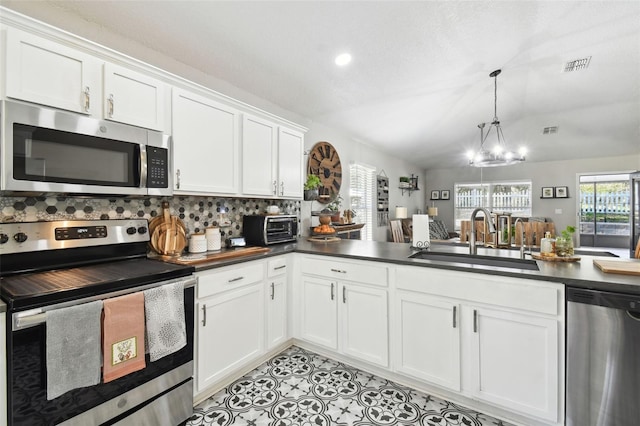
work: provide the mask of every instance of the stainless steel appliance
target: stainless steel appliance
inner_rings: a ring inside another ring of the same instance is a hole
[[[1,119],[0,123],[2,159],[0,165],[0,189],[5,195],[16,192],[45,193],[132,195],[148,195],[163,196],[172,194],[172,184],[170,138],[158,132],[63,111],[11,101],[2,101],[0,113]]]
[[[592,290],[567,288],[567,364],[566,397],[566,426],[622,426],[638,424],[640,417],[640,322],[640,295],[624,294]]]
[[[634,258],[636,248],[640,240],[640,172],[637,172],[630,175],[631,206],[631,219],[630,217],[631,233],[630,257]]]
[[[247,244],[259,245],[263,246],[285,242],[296,241],[298,229],[297,215],[245,215],[243,218],[243,235]]]
[[[161,424],[178,425],[193,414],[193,376],[194,268],[147,259],[146,252],[149,237],[146,219],[135,220],[71,221],[0,224],[0,295],[7,304],[7,375],[8,419],[0,419],[0,424],[33,426],[38,425]],[[101,300],[166,284],[184,281],[184,302],[187,337],[187,346],[154,362],[147,355],[145,368],[110,382],[72,390],[48,402],[46,382],[46,312],[95,300]]]

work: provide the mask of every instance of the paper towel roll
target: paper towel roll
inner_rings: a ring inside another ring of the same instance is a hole
[[[403,219],[407,218],[407,208],[405,207],[396,206],[395,211],[395,218],[398,219]]]
[[[412,217],[412,246],[416,248],[423,249],[429,248],[430,244],[429,225],[429,215],[420,214],[414,214]]]

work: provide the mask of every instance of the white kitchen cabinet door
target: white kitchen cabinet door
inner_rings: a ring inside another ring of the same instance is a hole
[[[388,338],[388,316],[387,293],[386,289],[372,288],[351,283],[340,283],[340,323],[342,352],[346,354],[384,367],[388,367],[388,353],[389,349]]]
[[[336,298],[337,292],[337,284],[335,281],[303,275],[301,285],[302,306],[300,310],[301,314],[300,337],[305,340],[336,350],[337,350],[337,302]]]
[[[162,82],[149,76],[109,63],[104,63],[104,99],[103,110],[105,119],[160,131],[164,131],[164,112],[165,86]]]
[[[243,172],[242,191],[243,195],[275,197],[278,193],[277,170],[276,166],[277,160],[277,126],[273,123],[244,113],[242,123],[242,156]]]
[[[198,301],[196,351],[197,349],[197,363],[196,367],[197,391],[201,392],[209,386],[262,354],[264,350],[264,283],[262,282],[221,293]]]
[[[303,152],[304,138],[303,134],[280,126],[278,134],[278,196],[285,198],[302,198],[303,192],[304,171],[303,164]]]
[[[239,111],[205,97],[174,88],[172,102],[172,115],[174,166],[174,193],[212,194],[237,194],[239,175],[239,140],[238,136],[239,124]]]
[[[92,56],[64,45],[12,28],[7,28],[6,49],[6,96],[13,98],[85,114],[90,114],[100,106],[100,64]]]
[[[461,390],[461,354],[460,339],[459,306],[456,302],[423,294],[402,291],[398,291],[396,297],[396,355],[397,363],[396,367],[399,372],[457,391]]]
[[[559,380],[560,376],[558,354],[558,324],[557,320],[487,308],[464,307],[470,311],[468,317],[473,319],[473,324],[466,328],[470,344],[472,365],[470,367],[473,387],[472,391],[477,398],[513,410],[555,422],[558,421]]]
[[[267,322],[267,350],[271,349],[282,343],[288,338],[287,331],[287,304],[286,281],[286,276],[282,275],[278,277],[267,280],[267,300],[266,304]]]

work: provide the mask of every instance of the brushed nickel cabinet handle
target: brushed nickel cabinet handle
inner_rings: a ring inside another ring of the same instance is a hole
[[[284,196],[284,182],[281,182],[281,191],[280,195],[283,196]]]
[[[453,306],[453,328],[456,328],[457,326],[457,306]]]
[[[347,273],[347,271],[338,269],[331,268],[330,270],[333,272],[340,273]]]
[[[331,300],[334,300],[334,283],[331,283]]]
[[[273,195],[277,195],[277,182],[275,179],[273,182]]]
[[[474,309],[473,314],[473,332],[476,333],[478,332],[478,325],[477,310]]]
[[[177,169],[176,172],[176,189],[180,189],[180,178],[181,176],[180,169]]]
[[[114,95],[112,94],[111,93],[108,99],[109,109],[109,110],[108,114],[110,118],[112,118],[114,113]]]
[[[206,305],[203,305],[202,308],[203,315],[202,324],[203,327],[206,326]]]
[[[271,286],[271,300],[274,300],[275,291],[274,284],[272,281]]]
[[[86,86],[84,91],[85,103],[84,108],[85,112],[89,112],[90,110],[90,90],[89,86]]]
[[[343,285],[343,303],[346,303],[346,286]]]
[[[240,277],[233,278],[229,280],[228,279],[228,283],[236,282],[241,280],[244,279],[244,276],[240,276]]]
[[[287,265],[280,265],[282,266],[275,267],[274,270],[279,270],[285,268],[286,268]]]

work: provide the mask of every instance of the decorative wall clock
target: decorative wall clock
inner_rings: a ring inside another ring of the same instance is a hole
[[[328,142],[322,141],[315,144],[309,155],[308,164],[308,174],[313,174],[319,176],[321,183],[319,190],[319,196],[317,201],[326,204],[331,200],[333,194],[339,194],[342,181],[342,169],[340,160],[337,150]]]

